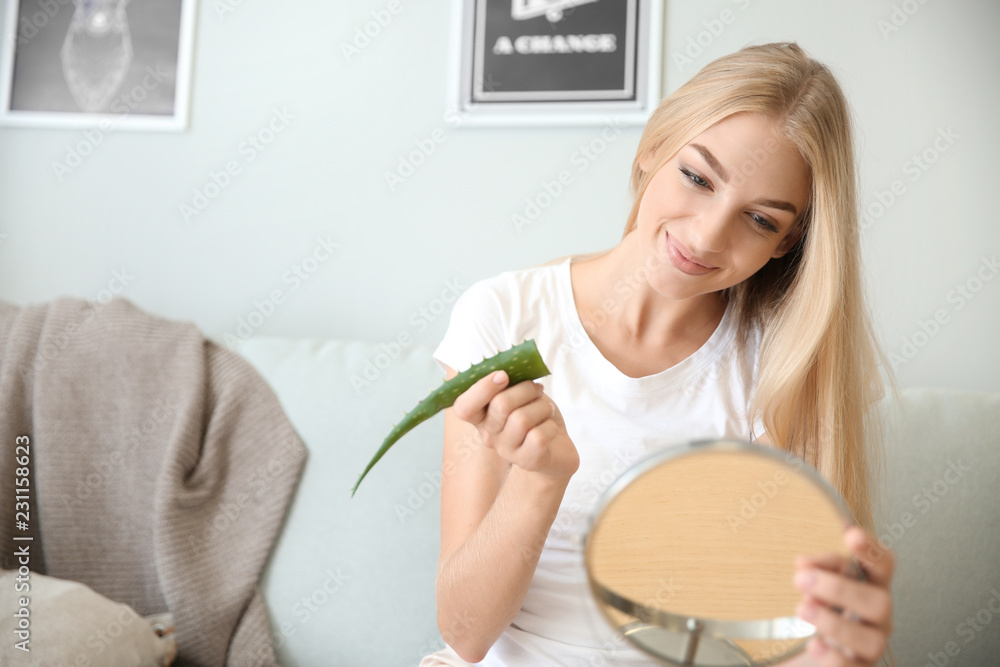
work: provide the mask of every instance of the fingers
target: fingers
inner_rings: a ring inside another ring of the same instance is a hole
[[[456,415],[464,421],[477,425],[485,418],[486,407],[495,396],[506,388],[509,381],[509,377],[506,372],[501,370],[490,374],[475,383],[455,400],[453,407]]]
[[[867,559],[864,554],[875,540],[862,529],[854,526],[845,533],[845,541],[857,564],[841,555],[834,553],[800,557],[796,559],[795,584],[801,591],[819,599],[830,606],[852,613],[860,620],[879,626],[889,627],[891,623],[892,607],[889,586],[894,568],[895,557],[887,551],[875,561]],[[863,569],[865,577],[861,580],[856,579],[853,570],[858,565]]]
[[[842,614],[807,596],[807,600],[800,604],[796,611],[797,616],[814,625],[818,636],[813,641],[819,641],[822,645],[813,648],[829,647],[836,650],[845,661],[833,662],[829,664],[870,664],[878,660],[886,648],[887,635],[883,629],[867,624],[847,620]]]
[[[552,413],[552,404],[547,401],[538,401],[543,392],[541,385],[533,382],[523,382],[497,394],[490,402],[486,409],[486,415],[479,427],[491,434],[498,434],[508,428],[508,423],[516,431],[527,431],[518,427],[522,426],[527,415],[521,410],[530,406],[534,408],[534,412],[543,411],[542,420],[550,417]],[[540,419],[530,424],[535,425]]]
[[[554,411],[554,404],[546,400],[539,400],[543,393],[541,385],[534,382],[523,382],[508,388],[509,376],[503,371],[498,371],[481,379],[473,385],[456,400],[453,406],[458,417],[476,426],[480,431],[486,445],[494,448],[503,444],[519,444],[530,429],[552,416]]]
[[[508,398],[508,394],[501,394],[487,409],[489,414],[482,424],[481,429],[485,432],[483,438],[484,445],[493,448],[502,458],[514,462],[514,453],[521,448],[530,449],[536,447],[552,437],[552,433],[543,433],[538,429],[553,416],[553,404],[542,397],[539,389],[530,401],[523,403],[518,402],[522,396],[512,396],[509,402],[502,400]]]
[[[870,667],[874,661],[864,660],[854,656],[849,651],[846,653],[832,641],[827,641],[818,636],[811,639],[806,646],[806,651],[813,660],[807,664],[825,667]]]
[[[846,576],[850,575],[852,571],[851,562],[849,559],[838,553],[827,553],[818,555],[801,555],[796,557],[795,566],[800,569],[819,568],[842,574]]]
[[[870,536],[861,527],[853,526],[845,530],[844,540],[853,557],[853,562],[846,560],[840,555],[833,553],[797,557],[796,565],[804,564],[808,561],[815,565],[827,569],[839,571],[846,575],[853,575],[857,578],[857,567],[863,569],[864,579],[879,585],[887,585],[891,579],[895,566],[895,557],[891,551],[882,547],[875,538]]]
[[[815,568],[807,568],[796,573],[795,582],[800,591],[820,600],[827,605],[841,609],[854,614],[863,621],[883,627],[890,621],[892,608],[890,595],[887,589],[870,583],[850,579],[839,573]]]
[[[855,526],[846,531],[845,540],[849,548],[865,572],[868,581],[876,585],[888,588],[896,566],[896,559],[894,553],[890,550],[881,546],[876,538],[859,527]]]
[[[845,532],[845,542],[851,556],[834,553],[804,556],[796,559],[795,585],[803,592],[803,602],[796,611],[799,616],[816,627],[818,636],[809,643],[810,652],[822,665],[871,665],[881,657],[892,629],[892,601],[889,589],[895,565],[895,556],[883,548],[873,557],[873,548],[878,542],[859,527],[853,527]],[[864,578],[858,579],[856,569],[862,567]]]

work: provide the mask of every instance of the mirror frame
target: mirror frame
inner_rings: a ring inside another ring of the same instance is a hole
[[[606,509],[636,480],[662,464],[675,459],[708,451],[749,453],[776,461],[802,475],[825,495],[842,519],[844,531],[856,523],[841,494],[810,464],[799,456],[776,448],[733,439],[704,439],[677,443],[656,451],[641,459],[611,483],[601,496],[591,513],[583,543],[584,566],[591,594],[609,625],[625,635],[630,644],[661,661],[679,665],[690,665],[701,639],[740,649],[727,638],[775,640],[806,639],[815,635],[815,627],[796,616],[744,621],[721,620],[678,614],[650,608],[615,594],[596,581],[592,574],[592,548],[595,529]],[[676,633],[684,656],[679,663],[652,652],[623,630],[629,626],[615,627],[601,605],[608,605],[651,626]],[[750,660],[746,665],[765,665],[787,659],[804,650],[804,641],[791,649],[764,662]],[[852,557],[853,574],[860,579],[864,579],[864,572]]]

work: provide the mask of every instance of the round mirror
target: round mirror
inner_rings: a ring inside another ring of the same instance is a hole
[[[816,628],[794,615],[802,596],[793,583],[795,557],[834,551],[849,556],[842,533],[854,523],[840,494],[802,458],[771,448],[734,441],[700,441],[666,449],[636,464],[608,488],[595,510],[585,541],[585,563],[591,590],[606,619],[637,647],[669,664],[715,667],[772,664],[802,650]]]

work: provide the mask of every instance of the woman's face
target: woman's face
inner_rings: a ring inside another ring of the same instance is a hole
[[[810,199],[810,171],[794,144],[780,136],[773,121],[759,114],[740,113],[726,118],[691,140],[656,172],[643,195],[638,212],[636,230],[643,248],[658,258],[658,269],[650,274],[650,285],[664,296],[679,299],[715,292],[742,282],[774,258],[781,256],[793,247],[798,238],[792,227]]]

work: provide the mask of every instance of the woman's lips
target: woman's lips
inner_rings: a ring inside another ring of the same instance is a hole
[[[667,250],[668,257],[673,265],[682,272],[691,275],[702,275],[714,271],[717,267],[704,263],[700,259],[695,257],[682,245],[678,243],[668,234],[666,238]]]

